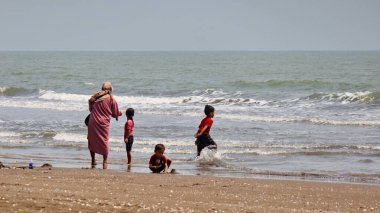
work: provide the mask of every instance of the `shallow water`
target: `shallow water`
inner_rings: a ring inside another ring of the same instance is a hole
[[[148,172],[147,163],[156,143],[163,143],[166,147],[166,155],[174,160],[173,167],[182,175],[209,175],[243,177],[275,175],[281,177],[304,177],[334,180],[360,180],[364,182],[378,181],[380,172],[380,52],[0,52],[0,159],[3,163],[26,165],[31,158],[37,164],[50,163],[55,166],[80,168],[89,166],[89,156],[86,137],[87,129],[83,122],[88,113],[87,100],[92,93],[100,88],[102,81],[111,81],[115,89],[114,94],[122,111],[129,107],[135,108],[135,143],[133,147],[133,172]],[[217,109],[211,134],[218,145],[217,157],[206,164],[196,158],[196,149],[193,136],[203,116],[204,104],[211,104]],[[117,122],[113,120],[111,124],[111,135],[110,168],[127,172],[125,147],[122,139],[125,116]]]

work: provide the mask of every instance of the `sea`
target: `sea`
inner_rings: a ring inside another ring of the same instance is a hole
[[[195,175],[249,178],[276,178],[380,184],[380,51],[114,51],[1,51],[0,58],[0,160],[4,165],[26,167],[31,160],[36,167],[48,162],[55,167],[90,169],[90,157],[87,140],[87,128],[83,121],[89,113],[88,100],[93,93],[100,89],[103,82],[110,81],[114,89],[113,94],[124,116],[111,120],[110,139],[109,169],[124,172],[149,173],[148,162],[156,144],[161,143],[166,146],[165,155],[173,160],[171,167],[180,175]],[[210,134],[218,146],[217,153],[206,148],[197,158],[194,134],[205,115],[203,111],[206,104],[215,106],[214,122]],[[123,129],[126,121],[125,110],[130,107],[135,109],[135,140],[132,151],[132,166],[128,168],[125,144],[123,140]],[[97,155],[98,170],[101,166],[102,156]]]

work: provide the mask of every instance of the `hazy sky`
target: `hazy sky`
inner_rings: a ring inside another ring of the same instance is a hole
[[[196,0],[103,0],[0,0],[0,50],[380,50],[380,0]]]

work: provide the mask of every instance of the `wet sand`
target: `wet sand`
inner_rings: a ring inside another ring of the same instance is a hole
[[[112,212],[380,212],[380,185],[335,183],[304,181],[223,178],[204,176],[184,176],[176,174],[145,174],[93,169],[63,169],[59,168],[17,169],[4,169],[0,170],[0,212]]]

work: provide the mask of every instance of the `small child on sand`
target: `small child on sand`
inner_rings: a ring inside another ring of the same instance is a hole
[[[212,148],[217,149],[217,145],[214,141],[209,134],[213,123],[212,117],[213,119],[215,110],[211,105],[210,105],[206,105],[204,109],[204,112],[206,116],[201,122],[198,131],[194,134],[195,138],[197,138],[195,142],[195,145],[197,145],[197,155],[199,156],[203,148],[212,145],[214,146],[208,148]]]
[[[133,132],[134,126],[133,115],[134,117],[134,109],[132,108],[128,108],[126,111],[127,122],[125,123],[124,130],[124,141],[126,145],[127,156],[128,160],[128,165],[131,165],[131,161],[132,155],[131,156],[132,147],[134,140]]]
[[[168,168],[170,167],[171,163],[171,159],[168,158],[163,155],[163,154],[165,150],[165,146],[162,144],[156,144],[154,152],[156,153],[151,156],[149,164],[149,169],[154,173],[159,173],[163,170],[166,175],[168,172]]]

